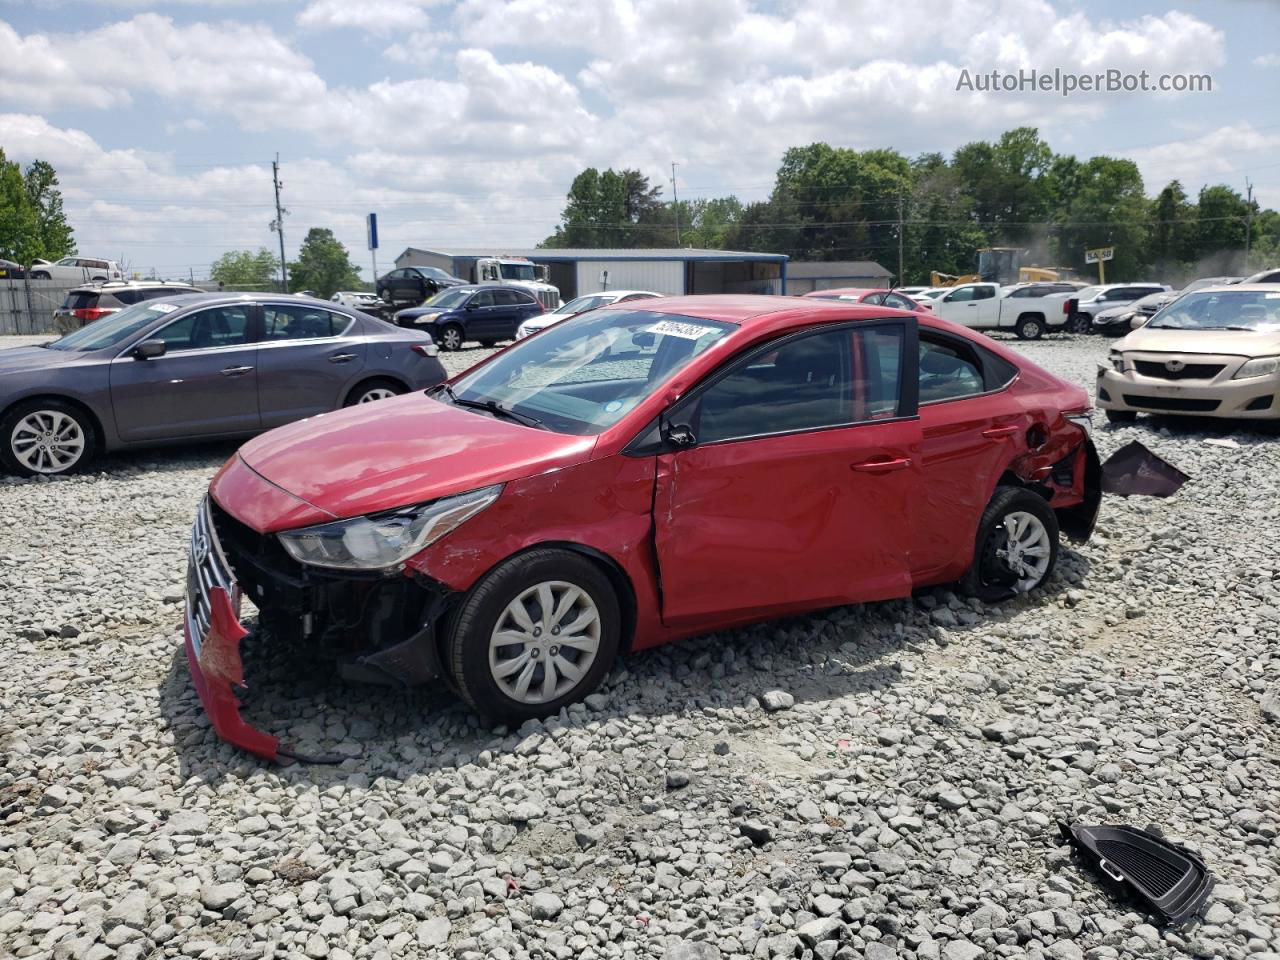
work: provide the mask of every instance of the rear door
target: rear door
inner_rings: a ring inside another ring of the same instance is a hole
[[[831,327],[787,338],[731,363],[727,370],[670,412],[669,421],[689,426],[695,437],[694,447],[658,455],[654,514],[665,623],[688,626],[727,615],[754,616],[904,595],[910,591],[908,564],[911,503],[915,494],[919,428],[914,416],[914,368],[915,320]]]
[[[469,301],[465,309],[465,330],[468,339],[485,341],[501,339],[507,318],[515,309],[508,299],[503,305],[498,303],[498,294],[507,292],[491,289],[479,290]]]
[[[257,344],[254,337],[253,304],[237,303],[193,311],[178,318],[146,337],[166,342],[166,354],[152,359],[138,361],[129,350],[112,361],[110,379],[112,404],[119,436],[127,442],[253,433],[262,427],[258,412]]]
[[[362,333],[361,321],[317,305],[297,303],[273,303],[263,302],[263,332],[259,352],[259,405],[264,428],[269,428],[341,407],[348,391],[358,380],[365,366],[367,346]]]

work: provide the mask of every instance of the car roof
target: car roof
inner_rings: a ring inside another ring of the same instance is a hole
[[[82,284],[76,287],[72,288],[71,292],[108,292],[115,290],[146,288],[170,288],[188,291],[200,289],[188,281],[145,280],[117,280]]]
[[[876,319],[888,317],[920,317],[913,311],[829,299],[747,294],[715,294],[660,298],[646,301],[642,307],[627,303],[602,306],[599,310],[639,310],[732,323],[743,327],[800,325],[819,311],[830,314],[830,321]]]
[[[886,288],[827,288],[829,289],[816,290],[803,294],[801,298],[818,299],[843,296],[860,296],[878,292],[891,292]]]

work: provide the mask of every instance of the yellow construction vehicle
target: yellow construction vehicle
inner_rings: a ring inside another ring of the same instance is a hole
[[[1021,266],[1020,261],[1026,250],[1014,247],[979,248],[977,272],[964,275],[951,275],[935,271],[931,273],[931,284],[936,287],[941,287],[981,281],[994,282],[1004,285],[1020,282],[1052,282],[1069,278],[1072,272],[1066,268],[1030,266]]]

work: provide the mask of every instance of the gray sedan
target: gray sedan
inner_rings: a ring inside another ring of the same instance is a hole
[[[395,326],[326,301],[285,295],[195,294],[142,302],[46,345],[0,350],[0,463],[21,475],[56,475],[82,467],[98,452],[189,439],[237,438],[347,405],[373,401],[439,383],[447,377],[429,335]]]

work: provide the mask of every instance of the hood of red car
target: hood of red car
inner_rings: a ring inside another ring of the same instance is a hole
[[[408,505],[550,471],[581,461],[593,449],[595,437],[569,436],[513,423],[413,393],[321,415],[273,430],[247,443],[239,452],[246,464],[274,485],[335,516],[343,518]]]

